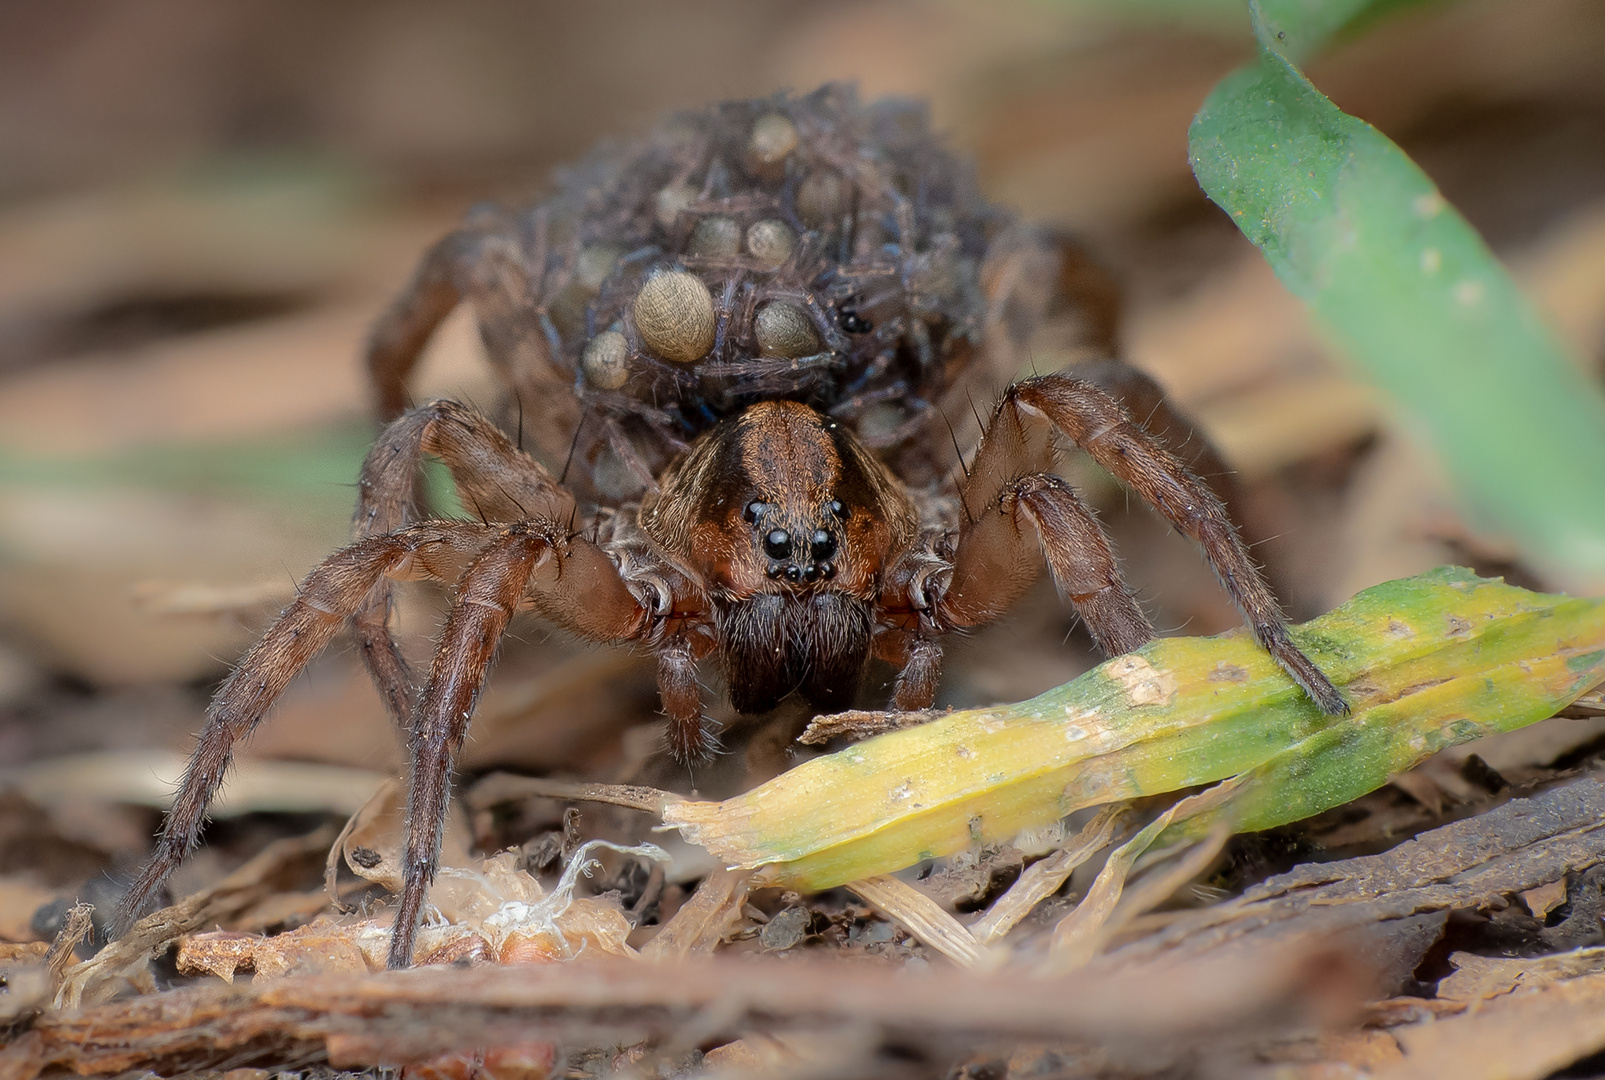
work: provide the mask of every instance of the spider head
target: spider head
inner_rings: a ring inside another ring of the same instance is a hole
[[[883,566],[912,538],[913,514],[905,494],[885,466],[872,456],[848,428],[797,402],[765,400],[715,427],[664,477],[660,496],[642,508],[642,523],[658,543],[701,579],[713,603],[734,706],[741,712],[765,711],[794,689],[821,708],[844,707],[850,702],[869,650],[873,605]]]

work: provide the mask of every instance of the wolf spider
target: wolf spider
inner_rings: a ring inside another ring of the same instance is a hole
[[[1098,383],[1120,383],[1160,403],[1155,386],[1118,363],[1014,381],[1003,393],[962,476],[947,475],[947,417],[988,377],[1002,381],[1020,367],[1022,343],[1051,298],[1057,256],[1050,243],[980,199],[966,169],[935,142],[921,110],[895,101],[860,106],[849,89],[831,85],[811,95],[726,104],[676,119],[641,142],[603,152],[560,178],[555,196],[527,211],[482,210],[433,248],[371,337],[368,358],[388,424],[362,466],[355,541],[311,571],[291,604],[221,685],[159,842],[119,913],[126,927],[192,847],[238,740],[248,735],[289,682],[346,625],[409,746],[412,778],[402,892],[390,952],[391,966],[406,966],[438,854],[453,765],[495,651],[514,613],[527,608],[580,637],[653,653],[671,753],[691,761],[716,747],[698,681],[698,662],[717,660],[738,713],[764,713],[793,692],[820,711],[850,707],[871,656],[894,665],[897,709],[928,708],[936,692],[944,637],[997,620],[1046,567],[1105,654],[1127,653],[1154,636],[1093,513],[1055,470],[1055,432],[1091,457],[1197,542],[1262,646],[1326,714],[1346,711],[1338,690],[1290,640],[1283,615],[1214,491]],[[436,325],[463,300],[473,305],[489,354],[536,443],[531,455],[492,418],[448,400],[405,410],[407,375]],[[453,584],[455,596],[419,692],[388,629],[391,582],[423,578]],[[424,456],[443,461],[474,520],[428,518],[415,495]]]

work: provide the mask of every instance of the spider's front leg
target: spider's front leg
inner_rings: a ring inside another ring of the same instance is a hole
[[[301,584],[296,598],[245,655],[214,696],[196,746],[153,853],[119,907],[113,926],[119,935],[133,923],[196,842],[205,816],[231,763],[234,745],[251,733],[288,684],[325,647],[347,618],[361,609],[379,582],[389,578],[431,577],[450,581],[465,562],[497,532],[495,526],[431,521],[387,535],[361,539],[324,560]]]
[[[1033,533],[1059,587],[1077,607],[1104,652],[1114,655],[1144,643],[1153,633],[1122,581],[1106,536],[1063,481],[1044,470],[1051,461],[1050,433],[1056,428],[1198,544],[1261,645],[1326,714],[1348,712],[1340,691],[1292,642],[1280,607],[1236,531],[1220,499],[1187,466],[1133,420],[1116,400],[1093,384],[1064,372],[1025,380],[1007,390],[986,433],[961,496],[965,517],[950,577],[925,600],[933,633],[986,623],[1023,592],[1032,577]]]
[[[1239,510],[1240,491],[1236,476],[1225,463],[1216,447],[1170,399],[1159,384],[1143,371],[1114,356],[1078,362],[1063,373],[1093,385],[1115,399],[1139,427],[1181,460],[1193,475],[1203,481],[1233,515]]]
[[[542,519],[565,522],[572,518],[576,502],[540,464],[517,447],[492,421],[466,406],[447,400],[435,400],[404,414],[386,427],[366,457],[360,478],[355,524],[359,537],[386,534],[413,524],[420,514],[414,500],[424,455],[435,456],[446,466],[463,505],[481,521],[506,522]],[[363,661],[390,714],[402,730],[411,730],[415,690],[407,666],[389,628],[392,589],[382,579],[351,619],[351,629]]]
[[[1030,586],[1046,563],[1059,592],[1077,610],[1101,651],[1112,657],[1138,648],[1154,637],[1153,628],[1125,583],[1111,544],[1092,512],[1063,479],[1050,471],[1054,454],[1045,432],[1025,427],[1016,412],[1000,411],[987,431],[961,492],[963,519],[951,566],[918,556],[893,571],[892,580],[901,582],[907,608],[920,611],[919,629],[909,629],[882,644],[882,655],[900,667],[893,696],[897,709],[926,709],[934,698],[941,657],[940,636],[986,624],[1001,616]]]
[[[1350,711],[1340,692],[1309,658],[1291,642],[1284,613],[1237,532],[1219,498],[1156,439],[1135,423],[1116,400],[1091,384],[1060,372],[1019,382],[1007,392],[998,410],[1048,423],[1067,436],[1110,473],[1132,489],[1200,547],[1262,647],[1327,715],[1338,715]]]
[[[527,599],[543,615],[571,631],[596,641],[617,642],[641,639],[649,631],[654,611],[639,601],[604,550],[547,519],[509,525],[485,546],[461,577],[418,707],[410,739],[411,783],[407,816],[403,890],[394,925],[389,961],[392,968],[409,966],[425,895],[436,874],[454,764],[495,651],[511,617]]]

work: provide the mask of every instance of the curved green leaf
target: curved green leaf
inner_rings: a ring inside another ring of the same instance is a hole
[[[1289,56],[1321,41],[1359,7],[1353,0],[1270,0],[1250,6],[1260,50],[1259,62],[1228,77],[1209,96],[1190,129],[1191,159],[1200,185],[1264,253],[1282,282],[1305,302],[1344,352],[1397,400],[1445,460],[1462,494],[1548,568],[1572,575],[1605,573],[1605,395],[1584,377],[1476,233],[1402,151],[1373,127],[1340,111],[1305,78]]]

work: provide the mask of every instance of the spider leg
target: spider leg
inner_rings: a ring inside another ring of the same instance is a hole
[[[712,757],[719,750],[719,740],[703,718],[700,685],[697,678],[696,659],[690,644],[682,637],[676,637],[657,648],[658,670],[658,684],[661,702],[668,720],[666,735],[669,751],[677,762],[700,762]]]
[[[941,644],[932,637],[915,632],[905,631],[882,636],[876,640],[877,656],[895,665],[898,670],[894,685],[893,702],[895,708],[902,711],[918,711],[930,707],[934,701],[940,677],[943,652]]]
[[[394,968],[409,966],[426,892],[435,877],[455,758],[462,744],[489,665],[511,617],[526,597],[546,616],[576,632],[598,640],[625,640],[642,635],[652,613],[635,599],[603,550],[586,540],[570,538],[562,526],[548,520],[523,522],[506,527],[482,548],[461,578],[419,703],[410,742],[412,780],[408,806],[403,890],[394,926],[388,965]]]
[[[409,283],[380,317],[370,334],[365,358],[375,391],[380,419],[390,421],[409,407],[408,380],[435,329],[464,300],[472,304],[489,360],[519,400],[541,410],[541,420],[533,434],[547,461],[559,461],[580,420],[580,405],[569,390],[574,374],[562,356],[554,355],[555,339],[543,300],[562,281],[549,281],[548,262],[552,252],[543,211],[517,218],[498,210],[476,212],[465,225],[437,242],[424,256]]]
[[[1109,539],[1094,516],[1062,478],[1050,473],[1035,473],[1008,482],[984,514],[961,532],[951,575],[936,608],[940,623],[957,628],[976,626],[998,617],[1033,581],[1045,560],[1058,590],[1080,614],[1098,646],[1107,655],[1119,655],[1145,645],[1155,633],[1126,585]]]
[[[466,293],[463,269],[470,265],[484,235],[482,230],[470,227],[452,232],[436,243],[424,256],[408,284],[384,312],[372,330],[366,348],[366,362],[378,399],[378,412],[387,421],[401,414],[408,406],[407,380],[435,328],[451,313]]]
[[[446,522],[421,524],[390,535],[361,539],[325,559],[303,582],[297,596],[222,684],[209,707],[204,726],[153,853],[119,907],[114,924],[119,935],[129,927],[196,842],[207,809],[221,785],[236,743],[249,735],[294,676],[324,648],[349,615],[361,607],[378,582],[388,577],[430,576],[450,580],[463,559],[495,534],[495,528]]]
[[[417,520],[417,484],[424,455],[434,455],[444,463],[467,510],[483,521],[517,521],[535,518],[567,522],[576,502],[536,460],[517,448],[495,424],[470,408],[451,401],[437,400],[403,414],[388,425],[366,457],[361,473],[355,525],[359,537],[388,534]],[[392,718],[404,730],[411,729],[414,689],[407,665],[388,627],[392,588],[382,579],[350,621],[360,655]]]
[[[1210,440],[1173,403],[1152,377],[1121,359],[1121,327],[1124,320],[1124,290],[1116,277],[1080,237],[1065,229],[1049,227],[1044,234],[1056,249],[1059,257],[1057,284],[1046,315],[1052,321],[1068,315],[1079,325],[1076,340],[1067,343],[1076,353],[1091,350],[1097,358],[1080,361],[1065,369],[1069,374],[1092,383],[1112,395],[1143,428],[1160,439],[1232,509],[1237,495],[1234,478]]]
[[[1123,289],[1110,270],[1077,235],[1065,229],[1049,227],[1044,231],[1045,239],[1056,248],[1059,259],[1056,287],[1047,312],[1050,318],[1072,313],[1081,325],[1081,336],[1087,346],[1112,355],[1118,351],[1124,311]]]
[[[415,479],[425,455],[437,457],[447,468],[465,507],[473,516],[492,521],[515,521],[539,518],[567,522],[576,501],[539,462],[517,447],[493,421],[468,406],[442,398],[408,411],[387,426],[368,453],[361,472],[355,525],[361,536],[392,531],[410,523],[417,516]]]
[[[1326,676],[1290,640],[1284,614],[1235,529],[1221,500],[1157,439],[1135,423],[1116,400],[1095,385],[1063,372],[1020,381],[1007,391],[979,455],[986,458],[993,428],[1009,433],[1024,430],[1026,417],[1043,418],[1164,515],[1174,526],[1198,543],[1223,585],[1247,621],[1259,643],[1326,713],[1335,715],[1349,711],[1343,697]],[[976,508],[966,492],[965,503],[973,518]]]
[[[1228,509],[1229,513],[1234,510],[1240,496],[1236,476],[1207,435],[1173,404],[1160,385],[1144,372],[1112,355],[1105,358],[1080,362],[1066,369],[1066,374],[1093,384],[1120,403],[1131,417],[1169,451],[1179,457],[1195,476],[1202,480]]]
[[[1138,648],[1154,637],[1153,628],[1124,581],[1110,541],[1093,514],[1060,476],[1038,471],[1006,481],[962,528],[949,574],[929,577],[914,588],[928,595],[914,598],[914,604],[924,609],[920,630],[908,632],[898,656],[885,656],[900,666],[894,692],[895,707],[904,710],[928,708],[934,699],[942,652],[934,636],[982,625],[998,617],[1027,590],[1045,561],[1061,595],[1077,610],[1102,652],[1112,657]],[[973,473],[964,493],[968,502],[973,496],[970,487],[989,480],[993,469]]]

